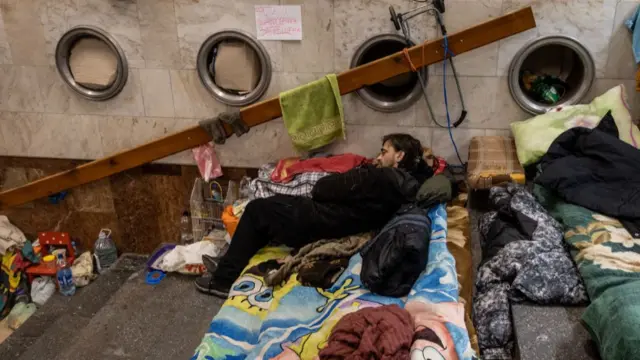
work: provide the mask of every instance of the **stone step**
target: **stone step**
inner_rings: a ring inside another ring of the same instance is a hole
[[[100,276],[87,287],[79,288],[74,296],[68,297],[55,293],[44,306],[38,309],[25,323],[0,345],[0,359],[23,359],[34,358],[41,359],[46,355],[59,353],[67,344],[68,338],[64,338],[73,332],[79,332],[90,320],[109,300],[133,273],[143,268],[146,257],[135,255],[124,254],[112,270]]]
[[[127,359],[189,359],[200,342],[212,319],[224,301],[213,297],[198,293],[193,286],[193,278],[181,275],[169,275],[157,285],[152,286],[145,283],[144,272],[140,271],[138,276],[132,276],[109,301],[89,322],[80,333],[76,334],[71,343],[61,352],[48,358],[56,360],[75,360],[81,358],[96,360]],[[36,358],[22,358],[19,360],[36,360]]]

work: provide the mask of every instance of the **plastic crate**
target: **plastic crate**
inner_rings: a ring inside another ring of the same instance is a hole
[[[222,189],[218,182],[213,181],[208,183],[201,178],[197,178],[194,183],[190,198],[190,206],[192,225],[192,230],[195,242],[200,241],[211,229],[216,228],[225,229],[221,218],[224,208],[221,196],[219,199],[214,198],[212,188],[222,194]]]

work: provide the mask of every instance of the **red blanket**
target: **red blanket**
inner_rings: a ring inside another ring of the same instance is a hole
[[[290,181],[295,175],[306,172],[320,172],[343,173],[361,164],[369,162],[369,160],[362,156],[349,153],[329,157],[301,160],[297,158],[288,158],[280,160],[277,165],[271,176],[271,180],[275,182],[285,183]]]

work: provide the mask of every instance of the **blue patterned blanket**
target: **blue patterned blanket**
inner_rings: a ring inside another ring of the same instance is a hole
[[[412,314],[415,324],[415,333],[411,356],[412,360],[430,359],[463,360],[477,359],[471,347],[464,320],[464,307],[458,300],[458,284],[454,258],[446,247],[447,227],[446,211],[443,204],[430,209],[428,214],[432,222],[432,229],[427,267],[414,285],[409,295],[404,298],[393,298],[373,294],[363,287],[359,276],[362,264],[361,256],[357,254],[351,258],[348,268],[330,289],[323,289],[302,286],[293,275],[283,286],[267,287],[262,280],[274,260],[285,257],[289,252],[289,248],[277,247],[265,248],[255,255],[241,276],[234,284],[229,297],[213,320],[191,360],[245,359],[317,359],[319,351],[324,347],[333,327],[342,316],[363,308],[392,304],[396,304],[406,309]]]

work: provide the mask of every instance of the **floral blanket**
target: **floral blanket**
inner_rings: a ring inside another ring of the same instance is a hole
[[[583,321],[599,348],[601,358],[605,360],[640,359],[640,239],[634,239],[618,220],[594,212],[585,208],[564,202],[540,186],[536,185],[535,192],[537,198],[549,212],[553,216],[565,226],[564,238],[583,278],[591,302],[583,316]]]
[[[287,256],[288,248],[265,248],[255,255],[239,279],[234,283],[229,297],[213,320],[201,343],[197,348],[192,360],[234,359],[317,359],[319,351],[324,347],[333,327],[342,316],[363,308],[394,304],[405,307],[412,315],[415,325],[415,333],[411,359],[426,359],[467,360],[476,359],[465,325],[464,306],[458,302],[458,284],[454,259],[447,249],[447,214],[443,204],[430,209],[428,214],[432,222],[432,229],[427,266],[406,298],[395,298],[376,295],[364,288],[359,277],[362,264],[361,256],[357,254],[351,258],[348,268],[329,290],[302,286],[293,275],[284,285],[275,288],[267,287],[263,281],[263,276],[276,265],[275,260]]]

